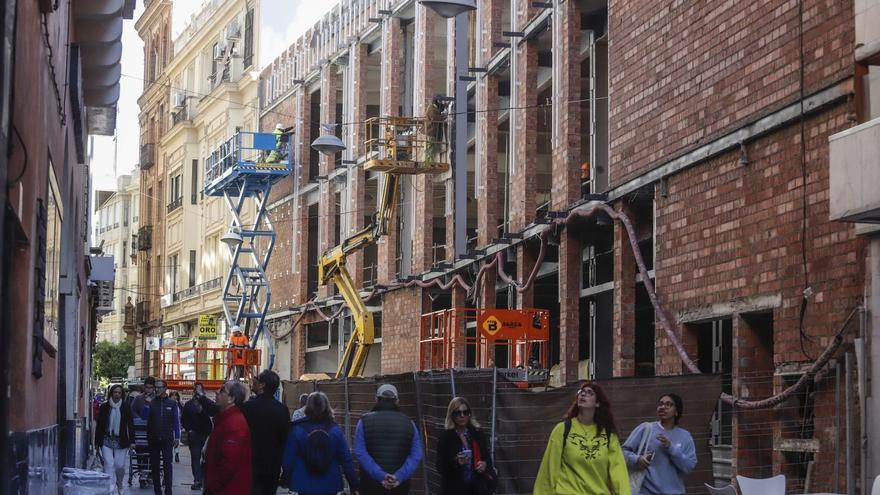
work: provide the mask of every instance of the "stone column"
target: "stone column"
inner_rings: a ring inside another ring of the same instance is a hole
[[[293,234],[294,243],[292,243],[293,257],[296,261],[293,277],[292,305],[299,305],[305,303],[309,297],[307,289],[307,275],[308,271],[306,265],[309,235],[318,235],[309,232],[308,225],[308,206],[305,201],[305,196],[295,199],[292,216],[299,216],[293,222],[296,228]],[[299,177],[294,177],[294,181],[299,179],[300,189],[309,182],[309,169],[308,165],[309,153],[315,151],[310,149],[310,144],[313,138],[310,131],[311,111],[307,89],[301,86],[292,97],[295,101],[295,112],[294,119],[297,131],[292,137],[292,152],[294,147],[298,148],[299,163],[301,163]],[[294,345],[298,342],[294,339]]]

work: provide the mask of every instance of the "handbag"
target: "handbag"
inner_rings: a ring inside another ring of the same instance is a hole
[[[640,491],[643,482],[647,474],[647,469],[641,469],[637,466],[633,467],[628,467],[630,490],[631,495],[638,495]],[[644,427],[638,448],[635,453],[639,456],[644,456],[647,449],[648,442],[650,441],[651,427],[650,423],[641,423]]]
[[[476,476],[476,491],[477,495],[493,495],[497,489],[497,473],[494,467],[488,464],[486,470],[482,473],[473,472]],[[478,443],[474,440],[472,443],[472,449],[474,457],[474,465],[475,465],[482,460],[482,453]]]

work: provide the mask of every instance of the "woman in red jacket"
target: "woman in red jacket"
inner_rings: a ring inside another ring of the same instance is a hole
[[[229,381],[218,391],[216,403],[220,411],[214,418],[214,428],[209,438],[205,454],[206,476],[206,484],[205,493],[212,495],[240,495],[250,493],[252,481],[251,446],[250,432],[246,420],[238,407],[246,400],[247,391],[244,385],[237,381]]]

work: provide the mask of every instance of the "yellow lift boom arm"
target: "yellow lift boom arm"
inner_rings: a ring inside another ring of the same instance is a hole
[[[362,301],[353,281],[345,266],[347,256],[355,251],[376,243],[381,236],[386,234],[390,220],[393,216],[399,181],[399,175],[395,173],[386,173],[379,208],[372,224],[344,241],[339,245],[326,252],[319,260],[318,275],[321,284],[325,285],[332,279],[350,310],[354,326],[352,335],[347,344],[336,374],[337,377],[358,376],[363,369],[370,348],[374,340],[374,323],[373,316]]]

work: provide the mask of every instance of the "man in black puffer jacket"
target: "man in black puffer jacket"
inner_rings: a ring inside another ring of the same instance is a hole
[[[410,481],[423,456],[423,448],[417,427],[409,418],[399,411],[397,388],[390,384],[382,384],[376,392],[377,402],[371,412],[363,416],[357,424],[354,451],[360,465],[361,475],[360,494],[365,495],[405,495],[409,493]]]
[[[251,437],[252,465],[252,495],[274,495],[277,491],[281,466],[281,461],[289,430],[289,412],[286,406],[276,400],[274,396],[280,384],[280,377],[272,370],[264,370],[253,382],[252,387],[257,396],[242,404],[241,409],[249,426]]]
[[[183,429],[187,431],[187,439],[191,457],[191,467],[193,478],[192,490],[202,490],[203,480],[201,464],[203,447],[213,428],[211,416],[213,409],[217,407],[212,400],[206,398],[202,383],[196,382],[194,385],[193,398],[184,405],[181,422]]]
[[[173,450],[179,444],[180,432],[179,408],[176,402],[168,397],[166,381],[157,378],[155,387],[157,396],[147,404],[144,411],[147,421],[147,437],[150,454],[150,461],[154,492],[157,495],[161,495],[160,476],[160,459],[163,468],[165,495],[172,495]]]

